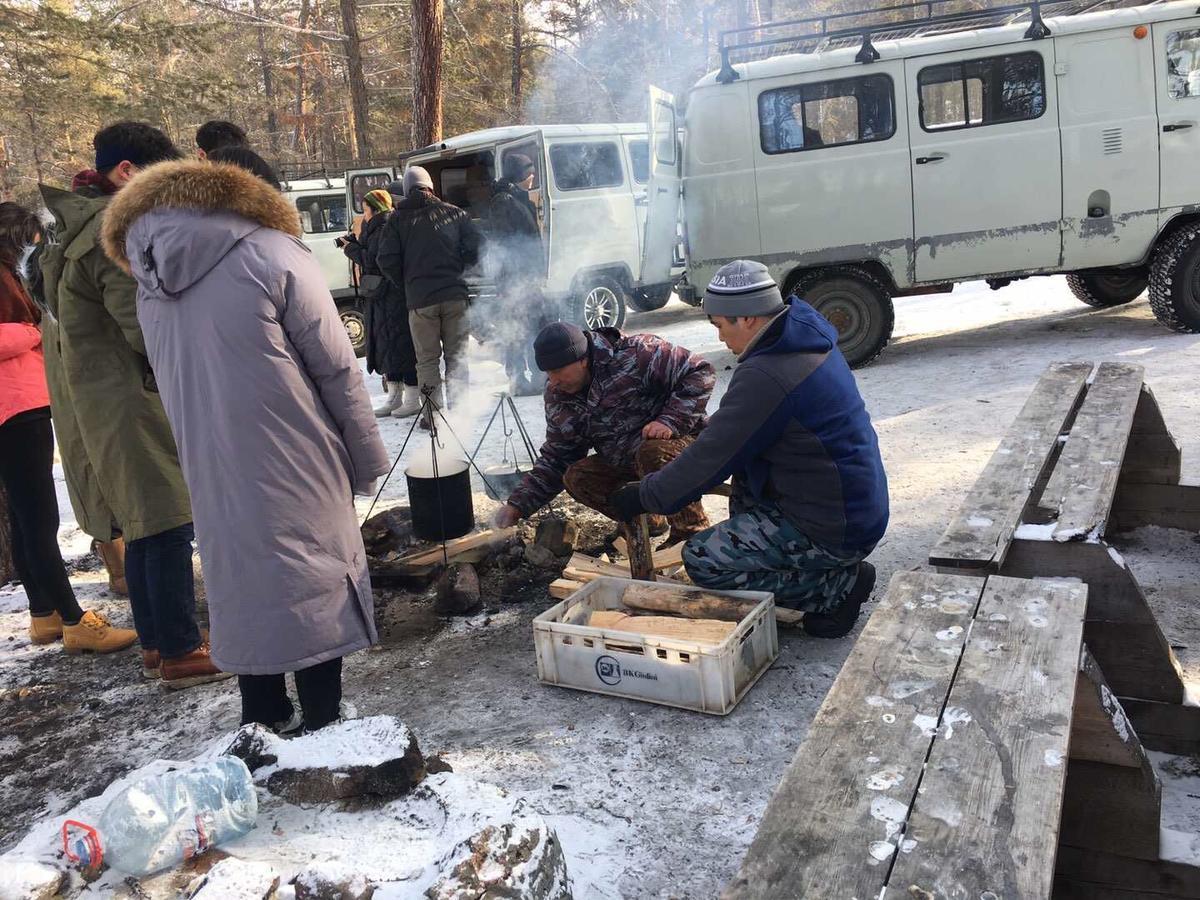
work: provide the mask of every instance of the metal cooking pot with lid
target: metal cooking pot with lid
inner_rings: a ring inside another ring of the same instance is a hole
[[[412,463],[405,470],[414,534],[422,540],[439,541],[460,537],[470,532],[475,525],[469,464],[464,458],[438,459],[437,477],[431,461],[425,460]]]

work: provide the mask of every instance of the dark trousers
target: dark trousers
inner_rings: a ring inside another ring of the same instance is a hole
[[[195,600],[192,555],[193,525],[189,523],[160,533],[126,543],[126,575],[135,627],[143,650],[158,650],[164,660],[185,655],[201,646],[202,640],[195,618]]]
[[[14,565],[27,594],[31,616],[48,616],[58,611],[66,624],[76,624],[84,614],[76,600],[65,569],[58,543],[59,514],[52,472],[54,441],[49,409],[44,408],[17,415],[0,425],[0,480],[7,493]]]
[[[342,693],[341,688],[342,658],[337,658],[293,673],[305,728],[310,731],[316,730],[338,719]],[[242,700],[242,724],[258,723],[270,727],[289,721],[295,709],[287,695],[284,674],[271,675],[238,675],[238,682]]]

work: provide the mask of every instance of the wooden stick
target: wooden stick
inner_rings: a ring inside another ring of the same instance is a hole
[[[489,544],[500,542],[515,533],[517,527],[513,526],[505,529],[487,530],[448,541],[446,545],[446,553],[451,560],[455,555]],[[411,554],[394,561],[398,565],[416,567],[439,564],[443,561],[441,545],[432,549]]]
[[[555,599],[562,600],[570,596],[584,586],[585,582],[573,580],[568,578],[560,578],[552,582],[549,587],[549,595]]]
[[[683,542],[679,542],[667,548],[659,550],[653,553],[652,560],[653,566],[656,571],[660,571],[677,567],[683,564],[682,558]],[[623,555],[629,557],[628,546],[624,538],[619,537],[613,541],[613,547]]]
[[[672,590],[668,588],[634,584],[626,588],[622,597],[623,603],[627,608],[669,613],[688,618],[701,619],[716,619],[726,621],[739,622],[751,613],[758,604],[753,601],[718,596],[710,594]],[[778,623],[798,626],[803,619],[803,612],[776,607],[775,612]]]
[[[636,517],[633,521],[623,525],[628,546],[631,577],[636,580],[655,581],[655,571],[653,563],[653,549],[650,541],[648,517],[644,514]]]

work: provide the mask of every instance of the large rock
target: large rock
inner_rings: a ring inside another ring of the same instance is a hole
[[[414,735],[398,720],[389,716],[377,716],[339,723],[290,740],[283,740],[260,726],[248,726],[242,729],[227,752],[240,756],[250,767],[249,757],[259,764],[253,768],[256,782],[265,782],[269,792],[297,805],[319,804],[355,798],[381,802],[405,795],[426,776],[425,762]]]
[[[538,523],[534,543],[547,549],[557,556],[569,556],[575,549],[579,533],[578,527],[573,521],[553,517],[545,519]]]
[[[482,605],[479,578],[474,566],[468,563],[455,563],[448,567],[438,581],[435,609],[439,614],[452,616],[469,614],[478,610]]]
[[[276,895],[280,880],[278,872],[268,863],[247,861],[229,857],[215,864],[203,878],[197,880],[189,895],[192,900],[272,900]]]
[[[58,895],[66,880],[66,873],[62,870],[43,862],[31,860],[4,858],[0,877],[0,900],[48,900]]]
[[[457,846],[448,863],[450,870],[426,891],[428,900],[499,900],[506,897],[515,900],[572,900],[571,888],[561,847],[556,835],[551,828],[506,823],[498,826],[487,826]]]
[[[371,900],[375,891],[374,886],[361,874],[345,868],[341,865],[328,863],[320,863],[299,873],[293,881],[296,900]]]

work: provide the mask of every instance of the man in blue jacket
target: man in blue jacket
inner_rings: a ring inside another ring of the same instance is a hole
[[[701,496],[705,490],[734,476],[729,519],[689,539],[682,552],[686,569],[694,584],[715,589],[772,591],[779,605],[805,610],[804,630],[817,637],[841,637],[850,631],[875,583],[875,568],[864,560],[884,534],[888,519],[888,492],[877,437],[850,369],[837,347],[836,330],[808,304],[795,297],[786,306],[765,265],[740,259],[719,269],[706,291],[703,307],[721,340],[737,357],[738,365],[718,409],[696,441],[661,470],[617,491],[611,502],[625,520],[645,512],[670,513]]]

